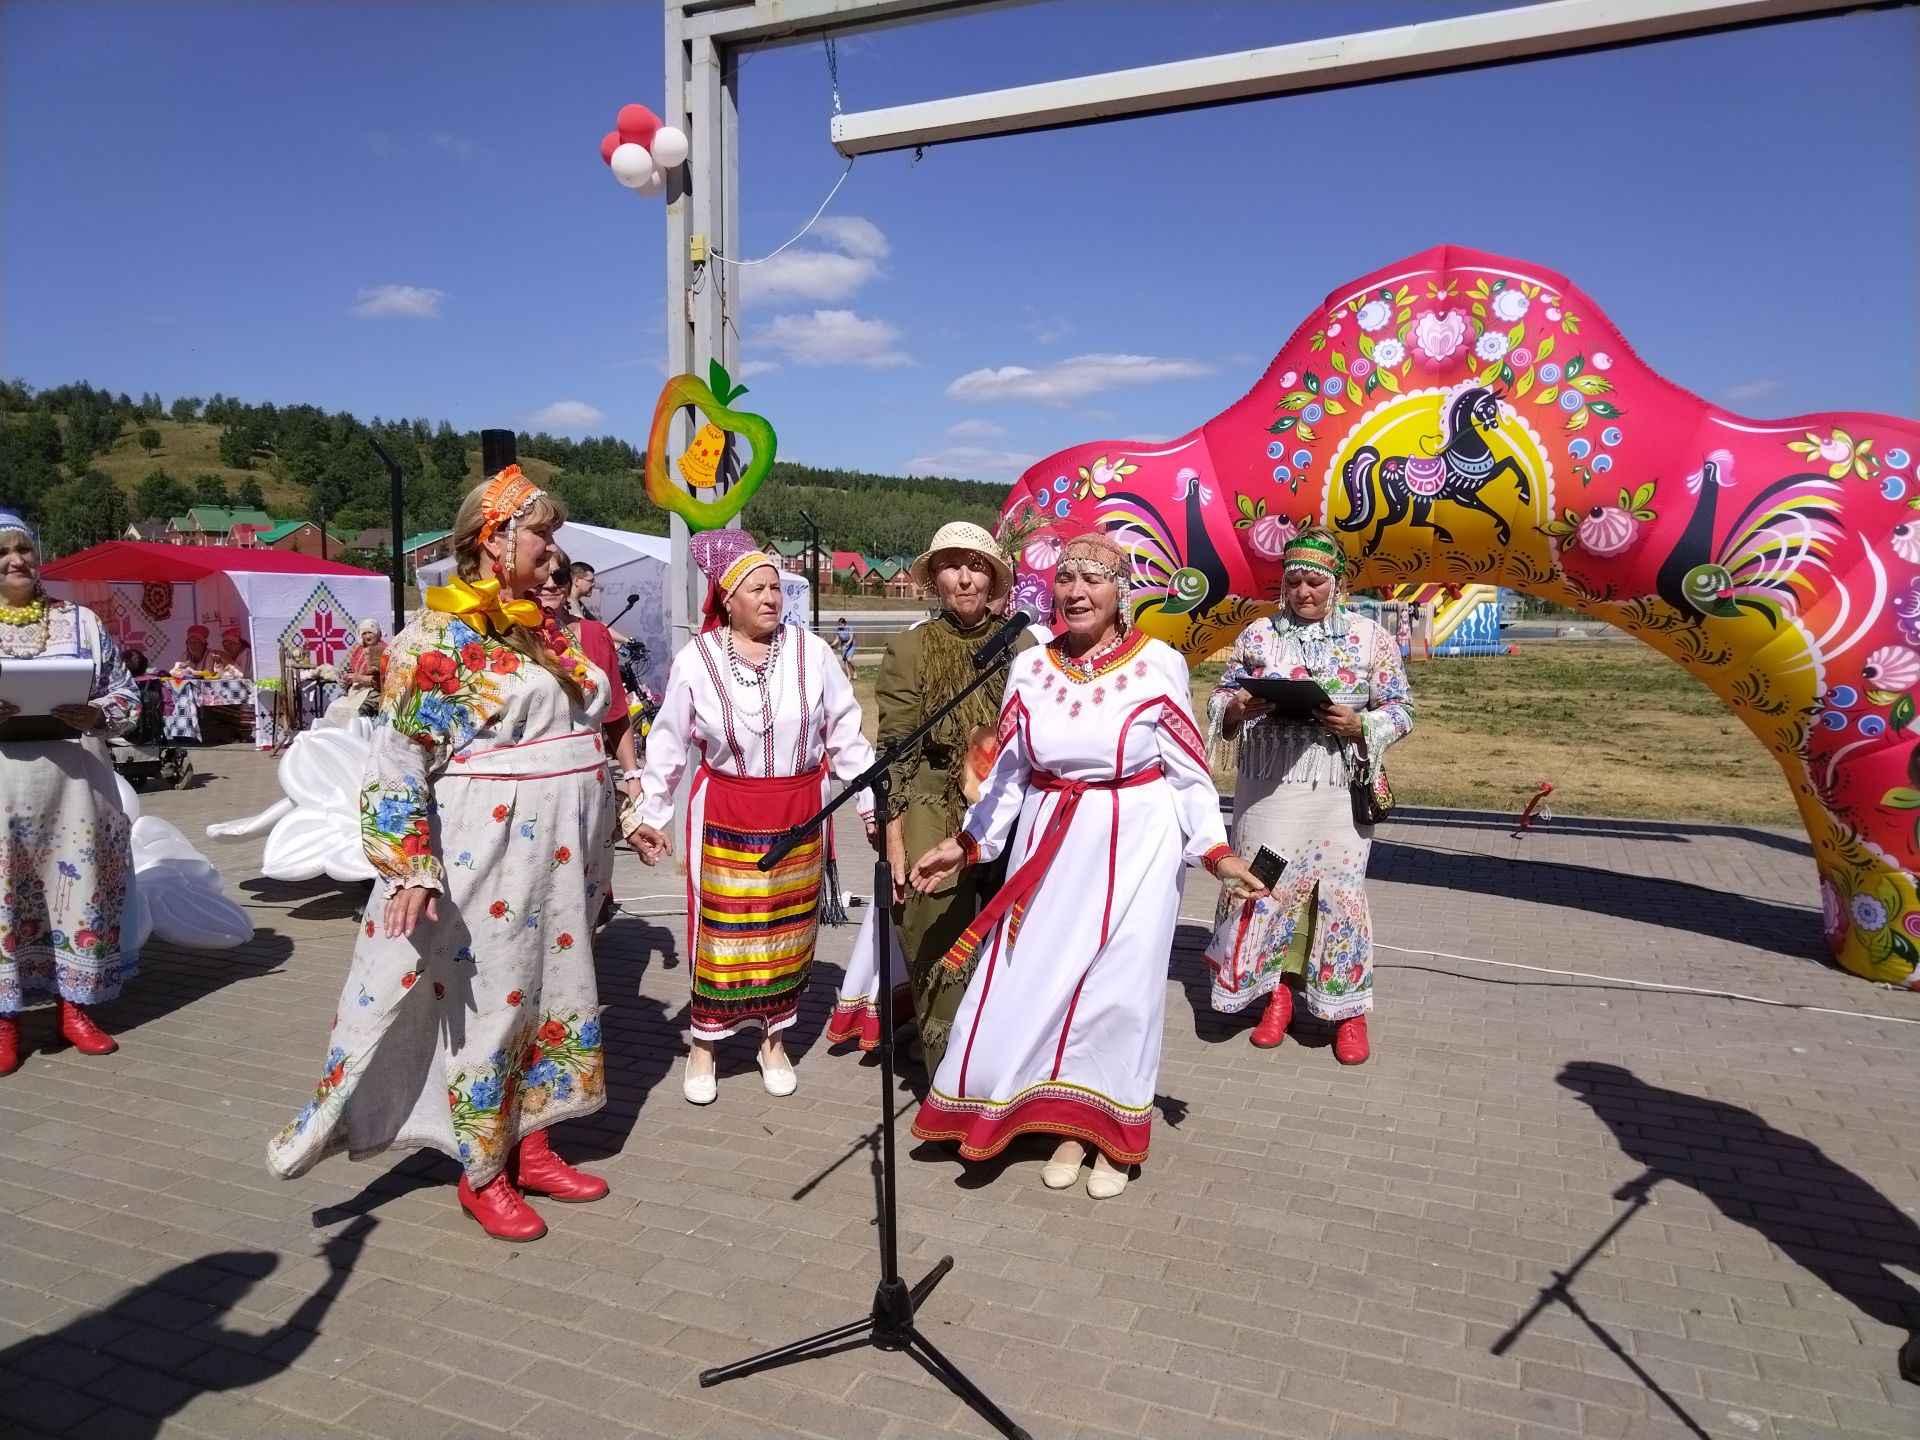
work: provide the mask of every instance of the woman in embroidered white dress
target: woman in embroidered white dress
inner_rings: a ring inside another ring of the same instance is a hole
[[[85,1055],[110,1054],[118,1045],[94,1024],[87,1008],[116,998],[137,969],[135,938],[130,925],[131,829],[102,740],[131,730],[139,714],[139,697],[112,640],[91,611],[49,598],[40,585],[38,540],[23,517],[0,509],[0,664],[11,670],[64,660],[89,662],[88,700],[55,707],[48,718],[20,717],[10,703],[0,699],[0,968],[0,1076],[12,1072],[20,1063],[18,1014],[24,1009],[58,1000],[60,1036]],[[66,738],[36,738],[49,720],[70,733]],[[29,738],[8,738],[9,726]]]
[[[764,1031],[757,1057],[766,1091],[778,1097],[793,1094],[798,1082],[780,1032],[793,1023],[812,968],[825,856],[824,837],[815,834],[766,872],[757,865],[787,830],[811,817],[828,793],[829,773],[843,783],[861,774],[875,758],[847,677],[824,640],[784,622],[779,564],[738,530],[716,530],[693,535],[692,556],[710,582],[705,630],[677,654],[647,743],[636,847],[649,866],[669,852],[675,792],[688,765],[696,766],[686,817],[688,952],[692,960],[691,1045],[681,1087],[688,1102],[705,1105],[717,1098],[716,1042],[748,1027]],[[869,796],[859,802],[870,840],[875,836]]]
[[[1215,741],[1238,745],[1234,840],[1243,855],[1268,847],[1288,865],[1272,896],[1249,906],[1223,903],[1207,958],[1214,975],[1213,1008],[1234,1013],[1271,996],[1251,1043],[1262,1048],[1280,1045],[1291,1019],[1295,983],[1315,1018],[1335,1023],[1334,1055],[1342,1064],[1362,1064],[1371,1052],[1366,1017],[1374,1002],[1370,916],[1364,887],[1373,827],[1356,825],[1350,782],[1360,780],[1384,794],[1383,758],[1389,746],[1412,729],[1413,714],[1398,642],[1384,628],[1339,603],[1346,556],[1333,531],[1315,526],[1297,535],[1283,553],[1283,613],[1245,629],[1209,705]],[[1333,700],[1314,720],[1294,722],[1272,716],[1273,704],[1253,696],[1238,685],[1248,675],[1312,679]]]
[[[915,864],[911,883],[924,894],[962,865],[992,860],[1010,847],[1010,878],[946,958],[955,967],[978,961],[913,1133],[926,1140],[955,1139],[967,1160],[991,1158],[1023,1132],[1065,1136],[1040,1177],[1052,1189],[1074,1184],[1091,1143],[1096,1152],[1086,1191],[1096,1199],[1120,1194],[1130,1167],[1146,1159],[1183,865],[1203,865],[1242,895],[1260,894],[1258,881],[1229,848],[1190,699],[1188,667],[1177,651],[1126,626],[1121,605],[1130,570],[1122,550],[1103,534],[1069,539],[1057,562],[1053,595],[1061,636],[1015,661],[998,724],[1002,750],[958,836],[944,841]]]
[[[604,679],[526,597],[549,572],[552,530],[565,518],[560,506],[510,465],[468,496],[455,521],[456,579],[426,592],[424,614],[394,638],[361,799],[362,845],[380,877],[367,905],[316,1097],[269,1145],[268,1165],[282,1177],[295,1177],[338,1150],[360,1159],[397,1146],[436,1148],[462,1163],[458,1200],[491,1236],[516,1241],[538,1239],[547,1226],[521,1198],[522,1189],[567,1202],[599,1199],[607,1184],[562,1162],[549,1143],[548,1126],[601,1109],[606,1097],[591,926],[611,870],[614,807],[600,722],[608,691]]]

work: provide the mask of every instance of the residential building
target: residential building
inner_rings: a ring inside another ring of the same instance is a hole
[[[326,548],[327,554],[322,557],[322,536],[319,527],[312,520],[290,520],[279,523],[269,530],[260,532],[256,538],[257,544],[278,550],[315,557],[336,559],[341,548],[337,540],[330,536]]]
[[[276,522],[264,511],[253,509],[233,509],[211,506],[193,506],[182,516],[174,517],[168,524],[167,538],[171,543],[201,546],[256,545],[258,533],[273,529]]]

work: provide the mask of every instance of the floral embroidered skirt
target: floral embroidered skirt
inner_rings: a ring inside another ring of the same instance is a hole
[[[338,1150],[360,1159],[395,1147],[434,1148],[460,1161],[476,1189],[499,1174],[512,1147],[529,1132],[600,1109],[605,1102],[601,1030],[591,928],[612,867],[612,799],[596,736],[555,740],[536,752],[541,766],[559,771],[573,758],[598,761],[563,774],[477,774],[472,764],[436,782],[433,850],[446,863],[447,883],[436,922],[423,921],[411,938],[386,938],[382,921],[388,888],[377,882],[365,910],[316,1096],[268,1146],[268,1164],[281,1177],[295,1177]]]
[[[1223,892],[1206,958],[1213,973],[1212,1004],[1216,1011],[1238,1012],[1273,992],[1291,974],[1300,978],[1308,1011],[1321,1020],[1338,1021],[1372,1009],[1373,975],[1370,915],[1364,886],[1373,833],[1355,826],[1349,789],[1328,781],[1272,784],[1244,781],[1237,795],[1234,837],[1238,854],[1249,859],[1264,845],[1286,860],[1286,868],[1271,897],[1248,903],[1231,901]]]
[[[61,999],[86,1006],[114,999],[137,970],[137,939],[123,928],[123,916],[131,920],[131,824],[118,799],[116,780],[102,746],[77,740],[0,743],[0,967],[0,1016]]]

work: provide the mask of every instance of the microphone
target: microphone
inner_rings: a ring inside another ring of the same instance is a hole
[[[639,596],[637,592],[630,592],[627,598],[626,603],[618,613],[605,623],[610,626],[616,623],[637,603]]]
[[[1035,623],[1035,615],[1023,610],[1014,610],[975,656],[974,665],[976,671],[988,669],[1004,661],[1021,634]]]

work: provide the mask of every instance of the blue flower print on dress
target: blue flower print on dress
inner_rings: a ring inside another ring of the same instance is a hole
[[[480,1111],[492,1111],[498,1108],[502,1092],[502,1079],[497,1075],[489,1075],[476,1080],[471,1087],[469,1098],[474,1108]]]
[[[470,642],[480,641],[482,636],[463,621],[456,618],[447,623],[446,639],[453,648],[458,648]]]
[[[536,1086],[552,1084],[561,1073],[560,1069],[551,1059],[542,1059],[526,1071],[525,1079],[527,1084]]]
[[[579,1033],[579,1042],[583,1047],[590,1048],[598,1046],[601,1041],[601,1030],[600,1021],[596,1018],[587,1020],[581,1027]]]

